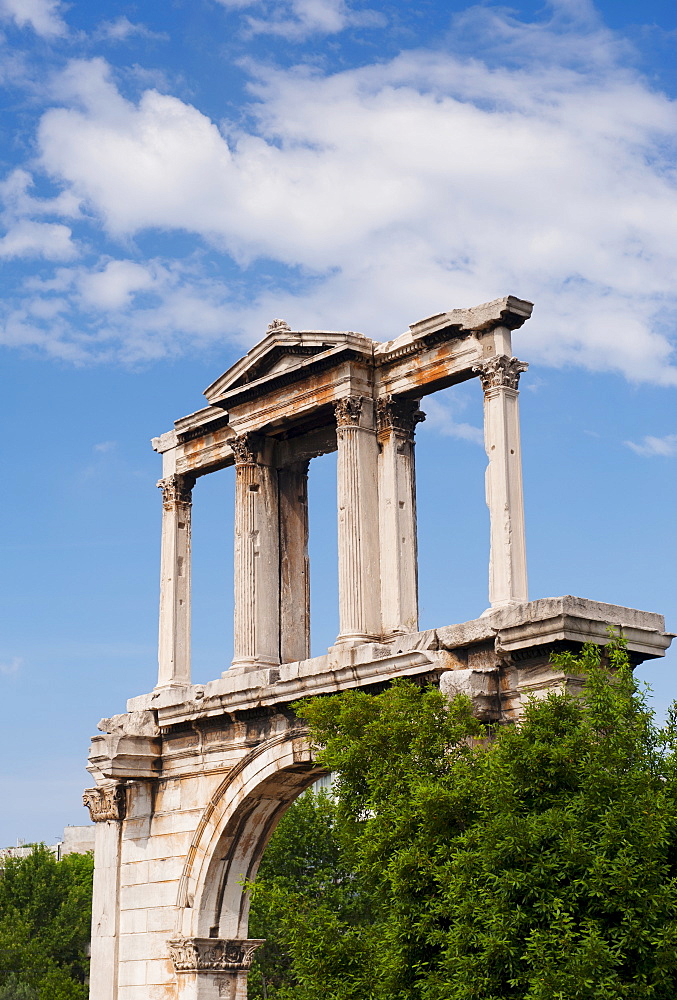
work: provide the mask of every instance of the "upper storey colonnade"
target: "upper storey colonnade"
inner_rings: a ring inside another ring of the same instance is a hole
[[[190,528],[192,487],[198,477],[234,464],[236,472],[235,537],[235,620],[233,670],[255,670],[308,658],[310,633],[307,480],[310,459],[338,450],[339,645],[355,645],[375,640],[385,642],[418,629],[414,433],[417,422],[425,418],[418,405],[424,396],[478,376],[484,390],[484,433],[488,460],[486,490],[490,516],[489,601],[494,608],[527,601],[527,585],[517,382],[527,366],[512,356],[511,333],[530,317],[532,304],[511,296],[475,307],[437,314],[411,325],[406,333],[384,344],[352,332],[292,331],[283,320],[272,321],[263,340],[205,391],[209,406],[175,422],[175,428],[152,441],[163,457],[162,499],[163,507],[158,688],[190,684]]]

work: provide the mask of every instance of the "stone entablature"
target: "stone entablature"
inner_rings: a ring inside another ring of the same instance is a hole
[[[663,655],[673,636],[665,631],[664,616],[564,595],[500,609],[468,622],[400,636],[394,644],[365,643],[357,647],[333,647],[326,655],[245,674],[229,673],[209,683],[153,692],[129,700],[128,709],[131,714],[153,711],[161,728],[221,715],[225,712],[248,712],[290,703],[304,697],[329,694],[356,687],[370,687],[398,677],[423,677],[435,683],[445,673],[479,665],[484,669],[515,675],[515,687],[505,686],[496,713],[497,721],[508,721],[518,716],[523,702],[519,685],[520,664],[540,660],[544,680],[554,684],[555,674],[548,663],[552,649],[580,647],[584,642],[607,643],[609,625],[623,630],[633,662]]]

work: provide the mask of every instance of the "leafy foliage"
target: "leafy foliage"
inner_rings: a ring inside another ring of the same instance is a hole
[[[324,790],[317,793],[310,790],[294,803],[282,819],[266,851],[254,886],[249,928],[250,936],[267,938],[249,974],[249,998],[267,997],[290,1000],[298,995],[295,983],[304,982],[304,997],[322,1000],[348,1000],[362,996],[363,980],[368,963],[370,939],[369,928],[370,909],[368,896],[361,893],[354,873],[346,862],[336,834],[336,806],[332,796]]]
[[[37,845],[26,858],[5,858],[0,869],[0,1000],[83,1000],[87,995],[85,980],[88,968],[86,953],[90,932],[93,860],[91,855],[70,854],[58,861],[44,845]]]
[[[472,718],[470,701],[461,697],[449,704],[440,693],[400,681],[377,697],[354,691],[296,706],[309,724],[323,764],[336,774],[336,802],[297,804],[288,813],[270,845],[254,894],[255,935],[277,940],[269,952],[265,995],[259,978],[255,995],[300,1000],[572,1000],[670,1000],[677,994],[677,714],[663,731],[657,728],[634,679],[621,641],[605,647],[611,673],[601,664],[598,646],[585,646],[580,657],[559,656],[556,665],[585,678],[582,697],[557,692],[529,703],[522,723],[489,734]]]

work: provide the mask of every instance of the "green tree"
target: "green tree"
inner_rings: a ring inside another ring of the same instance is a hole
[[[4,858],[0,872],[0,1000],[84,1000],[87,994],[85,983],[88,967],[86,951],[90,936],[93,860],[91,855],[68,855],[60,861],[43,845],[37,845],[26,858]]]
[[[363,980],[368,961],[370,908],[368,895],[361,893],[354,873],[346,862],[336,832],[336,802],[327,791],[314,792],[310,789],[294,803],[283,817],[265,853],[254,885],[249,927],[250,936],[266,938],[266,944],[258,951],[249,978],[249,1000],[264,998],[290,1000],[298,996],[298,983],[304,983],[304,997],[320,1000],[345,1000],[362,996]]]
[[[329,892],[309,891],[302,874],[288,891],[284,933],[285,960],[277,997],[310,1000],[335,997],[379,1000],[674,1000],[677,990],[677,720],[658,730],[634,679],[621,641],[605,648],[611,672],[601,665],[599,647],[586,645],[580,657],[558,656],[557,665],[586,679],[581,698],[559,692],[529,703],[521,726],[503,726],[491,734],[474,720],[466,698],[447,703],[440,693],[400,681],[376,697],[357,691],[296,706],[309,725],[322,762],[337,775],[332,834],[340,865],[339,896],[350,887],[355,909],[347,913]],[[333,938],[326,907],[335,904]],[[282,912],[283,883],[277,883],[278,912]],[[274,882],[272,868],[261,881]]]

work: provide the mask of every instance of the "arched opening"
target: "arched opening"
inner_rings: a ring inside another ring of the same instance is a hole
[[[177,930],[180,934],[202,938],[236,939],[247,936],[248,898],[242,891],[242,881],[254,879],[262,855],[279,819],[290,804],[325,772],[315,764],[303,729],[290,729],[258,745],[226,776],[213,794],[201,818],[187,856],[179,889],[179,921]]]

